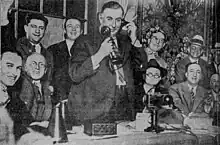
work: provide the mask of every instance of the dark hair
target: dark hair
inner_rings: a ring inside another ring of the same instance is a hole
[[[28,25],[32,19],[35,19],[43,21],[45,25],[45,29],[46,28],[48,24],[48,20],[43,14],[35,13],[30,13],[26,15],[25,20],[25,24]]]
[[[117,2],[113,1],[110,1],[106,3],[102,6],[101,12],[102,14],[104,10],[108,8],[112,9],[116,9],[120,8],[122,11],[123,16],[124,14],[124,10],[122,6]]]
[[[23,58],[20,52],[17,51],[13,49],[4,49],[1,51],[1,55],[0,59],[2,60],[3,55],[8,52],[10,52],[16,54],[22,58],[23,61]]]
[[[164,42],[168,41],[167,40],[167,37],[164,31],[160,29],[152,28],[151,28],[147,30],[145,35],[147,36],[144,36],[150,38],[154,35],[152,34],[158,33],[162,33],[163,34],[165,38],[164,37]]]
[[[190,65],[195,64],[199,65],[201,69],[201,67],[200,64],[199,64],[195,62],[191,63],[188,63],[185,68],[185,72],[187,72]]]
[[[83,33],[84,27],[83,23],[87,20],[76,17],[68,17],[70,18],[66,18],[64,22],[64,26],[63,26],[66,31],[66,25],[67,21],[71,19],[75,19],[79,21],[80,23],[80,28]],[[66,39],[67,38],[67,34],[65,32],[64,34],[64,38]]]

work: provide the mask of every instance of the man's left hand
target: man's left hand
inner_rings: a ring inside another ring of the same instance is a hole
[[[133,42],[137,39],[136,34],[137,27],[136,26],[134,22],[132,22],[134,21],[130,22],[122,28],[122,29],[127,31],[129,35],[130,39],[131,37],[132,42]]]

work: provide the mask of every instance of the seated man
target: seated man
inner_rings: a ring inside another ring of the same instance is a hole
[[[4,145],[7,144],[13,145],[15,143],[14,142],[19,144],[20,141],[19,141],[21,137],[26,138],[26,142],[21,141],[23,142],[20,144],[26,144],[28,140],[30,145],[35,144],[32,142],[37,142],[44,138],[45,136],[32,130],[28,127],[29,125],[33,120],[31,116],[27,110],[24,103],[23,102],[16,93],[11,93],[10,97],[8,91],[8,86],[13,87],[19,78],[21,73],[22,62],[22,58],[20,54],[15,51],[9,50],[11,51],[7,50],[1,52],[0,61],[0,112],[0,119],[1,125],[3,125],[7,126],[6,130],[8,130],[5,137],[6,137],[6,142],[3,142]],[[26,135],[32,136],[32,138],[27,138],[23,136]],[[41,136],[41,138],[36,138],[37,136],[35,135]],[[1,127],[0,131],[4,131]],[[11,134],[11,131],[13,131],[13,134]],[[50,142],[52,143],[51,139]],[[1,141],[0,144],[2,143]]]
[[[0,67],[1,71],[0,72],[0,81],[1,91],[0,96],[1,102],[0,104],[1,108],[6,108],[14,123],[14,128],[13,128],[16,141],[22,134],[24,134],[28,132],[28,130],[24,127],[29,124],[32,119],[28,114],[22,101],[16,95],[15,97],[13,92],[13,96],[9,96],[8,92],[8,88],[9,86],[13,86],[19,78],[20,76],[22,64],[22,59],[20,55],[16,52],[12,51],[6,51],[1,53]],[[2,115],[5,113],[1,114]]]
[[[166,108],[167,104],[162,104],[164,103],[159,104],[160,102],[156,103],[156,96],[161,97],[163,97],[169,94],[168,89],[161,87],[161,82],[162,78],[166,76],[167,72],[167,70],[161,67],[155,59],[151,59],[146,65],[143,66],[144,71],[146,69],[144,72],[144,84],[138,87],[137,91],[136,89],[135,106],[136,112],[142,112],[142,110],[146,113],[150,112],[150,106],[152,105],[156,105],[158,108],[158,117],[159,123],[165,123],[163,122],[174,124],[180,124],[181,117],[175,116],[177,118],[174,118],[172,117],[175,112],[174,112],[170,109],[174,109],[174,105],[173,107],[171,106],[170,107],[169,109]],[[158,95],[160,94],[165,94],[163,95]],[[171,101],[171,103],[170,105],[173,105]],[[150,104],[148,103],[151,102]],[[153,102],[154,100],[154,104]]]
[[[209,100],[206,95],[207,91],[207,90],[202,87],[203,86],[198,85],[199,82],[202,77],[201,67],[199,64],[195,63],[188,63],[190,64],[186,65],[185,75],[187,79],[185,82],[180,83],[172,85],[169,89],[170,95],[172,95],[175,104],[181,112],[182,114],[182,122],[183,120],[184,122],[187,117],[204,118],[208,118],[208,112],[205,111],[206,106],[211,105],[210,101],[207,100]]]
[[[44,56],[38,53],[34,53],[27,57],[24,68],[25,72],[24,79],[22,85],[22,89],[20,95],[21,100],[25,103],[28,111],[30,111],[30,112],[32,116],[35,121],[48,121],[51,115],[52,109],[52,105],[51,96],[53,92],[53,87],[49,86],[49,82],[40,80],[46,73],[47,68],[46,67],[46,60]]]
[[[207,89],[209,88],[209,81],[210,75],[208,74],[212,74],[211,70],[209,70],[208,65],[208,63],[202,59],[201,58],[201,57],[203,53],[203,40],[202,36],[198,35],[197,35],[192,38],[190,47],[189,48],[189,56],[188,56],[181,60],[177,63],[175,71],[176,71],[176,77],[175,75],[176,81],[176,83],[180,83],[186,81],[185,71],[186,67],[186,65],[190,63],[194,63],[194,62],[199,64],[201,68],[201,71],[202,79],[199,79],[199,85]]]

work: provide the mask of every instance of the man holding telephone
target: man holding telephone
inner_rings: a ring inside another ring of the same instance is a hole
[[[131,66],[131,61],[130,52],[142,46],[136,36],[136,30],[137,28],[133,22],[128,23],[122,28],[124,12],[123,8],[118,2],[111,1],[104,4],[99,15],[100,26],[99,27],[99,31],[96,36],[96,41],[94,46],[92,46],[88,39],[83,41],[78,41],[78,44],[74,51],[75,52],[70,61],[69,70],[69,75],[74,83],[71,88],[70,92],[68,105],[70,113],[75,116],[71,116],[75,123],[82,123],[85,121],[89,120],[101,122],[109,122],[119,120],[130,120],[134,119],[133,106],[133,100],[132,96],[134,91],[133,84],[133,76]],[[112,57],[116,54],[120,59],[119,63],[114,63]],[[109,35],[107,37],[102,31],[108,31]],[[103,26],[107,26],[105,30],[104,30]],[[121,33],[123,30],[125,33]]]

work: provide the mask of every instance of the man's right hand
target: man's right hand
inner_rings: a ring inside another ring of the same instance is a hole
[[[110,37],[109,37],[105,39],[102,43],[97,53],[92,56],[93,68],[94,69],[98,68],[99,64],[102,60],[103,59],[110,54],[113,50],[112,48],[113,48],[111,40],[110,42]]]
[[[113,48],[112,43],[110,39],[110,37],[109,37],[105,39],[102,43],[100,47],[98,52],[96,53],[99,53],[102,57],[103,55],[103,58],[107,56],[113,51],[112,48]]]

